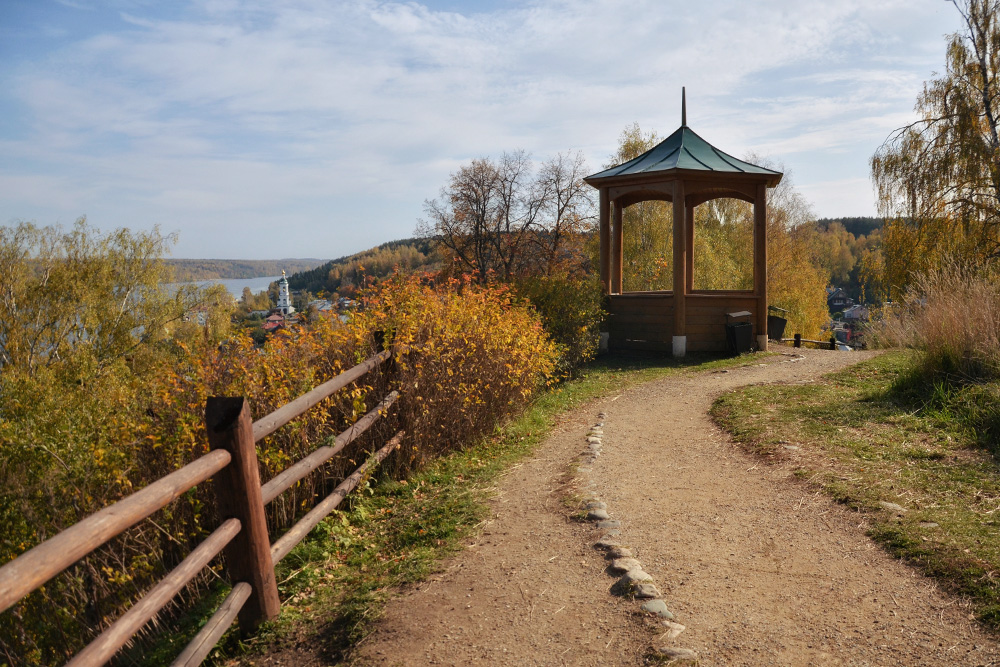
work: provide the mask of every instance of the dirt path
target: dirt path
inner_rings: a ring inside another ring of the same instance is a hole
[[[752,383],[808,381],[862,358],[861,354],[804,351],[802,358],[772,357],[763,365],[652,382],[569,413],[534,456],[509,473],[500,484],[492,518],[469,549],[448,563],[444,572],[389,604],[377,631],[355,651],[359,664],[640,665],[655,647],[669,645],[695,650],[704,665],[1000,665],[1000,645],[970,620],[968,609],[910,568],[888,557],[865,537],[857,515],[808,490],[783,466],[765,466],[737,450],[706,416],[712,401],[722,391]],[[569,494],[595,493],[622,524],[619,541],[633,549],[685,631],[668,643],[663,627],[638,611],[638,603],[608,594],[614,579],[604,572],[607,562],[591,547],[601,531],[571,518],[578,508],[563,501]],[[571,474],[588,430],[602,411],[606,413],[602,454],[587,472]]]

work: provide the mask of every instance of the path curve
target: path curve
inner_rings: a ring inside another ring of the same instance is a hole
[[[351,656],[357,664],[414,665],[640,665],[656,647],[673,646],[695,650],[704,665],[1000,665],[998,640],[971,621],[968,607],[901,562],[892,559],[865,537],[861,518],[793,479],[790,467],[765,465],[738,450],[706,415],[714,398],[728,389],[760,382],[805,382],[864,358],[866,354],[803,350],[800,356],[784,354],[745,368],[662,379],[591,403],[564,416],[536,454],[511,470],[499,485],[491,519],[463,553],[447,562],[443,572],[389,603],[377,629]],[[575,519],[565,497],[597,495],[622,525],[618,540],[631,548],[685,631],[670,641],[659,621],[639,612],[639,603],[608,594],[614,579],[605,572],[607,562],[592,546],[602,532]],[[588,430],[605,413],[602,455],[584,472],[574,472]]]

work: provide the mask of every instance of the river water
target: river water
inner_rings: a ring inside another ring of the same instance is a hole
[[[281,276],[275,276],[229,279],[215,279],[200,281],[167,284],[168,289],[178,287],[184,285],[195,285],[202,287],[218,284],[225,286],[228,291],[237,299],[241,298],[244,287],[249,287],[252,293],[256,294],[261,291],[267,290],[270,283],[279,280]]]

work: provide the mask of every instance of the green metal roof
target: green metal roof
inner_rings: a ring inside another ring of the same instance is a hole
[[[611,177],[657,175],[674,170],[684,170],[710,172],[721,174],[742,174],[768,176],[767,184],[772,187],[780,181],[783,174],[738,159],[714,147],[684,124],[678,130],[648,151],[630,161],[584,178],[587,182]]]

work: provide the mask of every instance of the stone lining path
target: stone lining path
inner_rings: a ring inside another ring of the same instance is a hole
[[[992,665],[1000,659],[997,640],[976,625],[962,601],[940,593],[931,581],[883,553],[865,537],[863,519],[792,478],[796,450],[789,450],[789,463],[770,467],[740,452],[706,417],[713,398],[725,390],[757,382],[809,382],[866,355],[803,350],[801,355],[776,356],[750,367],[659,380],[568,413],[534,457],[514,468],[498,487],[492,517],[466,551],[446,564],[443,572],[391,602],[376,632],[353,655],[356,664],[389,665],[641,665],[657,659],[680,664],[697,656],[699,665]]]
[[[604,553],[605,559],[609,561],[607,572],[618,577],[610,589],[613,594],[642,601],[639,609],[652,617],[657,618],[666,630],[658,640],[672,642],[687,628],[673,621],[674,615],[668,608],[650,575],[643,570],[641,562],[635,558],[632,550],[621,545],[618,541],[620,522],[611,519],[605,502],[601,501],[594,488],[596,484],[592,482],[587,484],[590,489],[589,499],[584,502],[587,519],[596,522],[596,526],[606,532],[594,543],[594,548]],[[577,470],[590,474],[592,465],[602,451],[603,425],[607,415],[603,412],[598,414],[599,420],[587,434],[588,449],[582,453],[584,465]],[[698,660],[697,653],[689,649],[679,648],[668,645],[652,647],[653,655],[662,656],[677,662]]]

